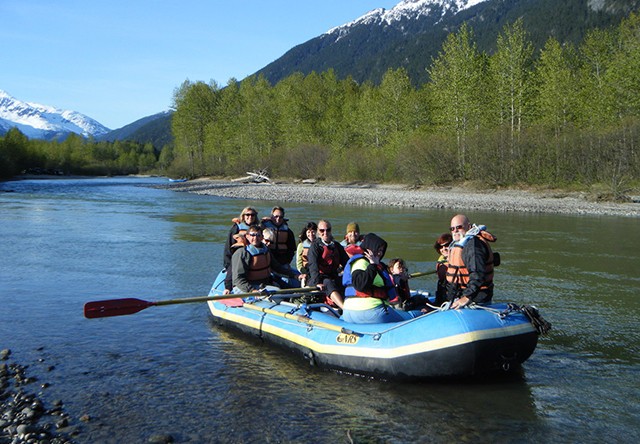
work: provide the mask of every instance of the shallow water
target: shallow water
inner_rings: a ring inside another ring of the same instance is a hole
[[[92,420],[81,424],[77,442],[146,442],[153,434],[171,434],[177,442],[347,442],[350,438],[357,442],[512,442],[553,440],[557,442],[636,442],[640,439],[639,338],[638,325],[640,280],[638,219],[514,213],[472,213],[469,217],[488,226],[499,238],[496,246],[504,262],[496,271],[496,300],[535,304],[554,327],[519,373],[505,378],[444,383],[399,384],[321,371],[283,352],[215,326],[204,303],[153,307],[131,316],[86,320],[81,313],[86,301],[123,297],[157,300],[206,295],[222,263],[222,245],[233,218],[249,203],[265,216],[275,203],[224,199],[147,187],[167,181],[162,179],[111,178],[78,180],[29,180],[0,183],[0,348],[11,348],[14,361],[30,365],[27,372],[40,380],[30,387],[48,402],[60,398],[74,419],[88,413]],[[331,219],[337,236],[350,220],[357,220],[364,232],[374,231],[389,241],[388,257],[404,256],[413,272],[431,270],[435,259],[432,242],[448,225],[451,211],[398,209],[369,210],[357,207],[286,204],[287,214],[296,233],[307,220]],[[433,290],[433,281],[429,277],[413,280],[412,286]],[[48,382],[52,386],[41,390],[39,383]]]

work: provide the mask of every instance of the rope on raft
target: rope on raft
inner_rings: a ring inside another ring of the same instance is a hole
[[[547,335],[553,326],[541,316],[538,309],[534,306],[530,305],[525,305],[519,306],[514,303],[507,303],[507,309],[503,310],[499,310],[488,307],[484,307],[477,304],[471,304],[468,308],[475,309],[481,309],[492,312],[502,318],[507,316],[513,312],[519,312],[525,315],[540,335]]]
[[[508,303],[506,310],[500,310],[472,303],[466,308],[473,309],[482,309],[493,313],[503,319],[511,313],[518,312],[524,314],[536,330],[541,335],[547,335],[553,326],[541,316],[538,309],[534,306],[530,305],[519,306],[514,303]],[[426,305],[434,310],[404,321],[389,324],[389,328],[378,332],[360,332],[357,334],[373,336],[374,340],[379,340],[382,335],[396,329],[432,314],[442,311],[446,311],[450,309],[451,302],[446,302],[439,307],[428,304]],[[292,308],[293,309],[288,313],[292,314],[297,311],[301,311],[305,313],[302,317],[311,318],[307,308],[307,304],[302,304]],[[277,306],[280,302],[272,300]]]

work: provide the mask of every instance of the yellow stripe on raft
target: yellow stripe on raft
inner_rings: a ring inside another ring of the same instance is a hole
[[[386,348],[363,347],[358,345],[342,344],[332,344],[320,343],[309,338],[286,329],[263,323],[260,319],[254,320],[232,313],[236,309],[222,310],[216,309],[213,303],[209,303],[212,313],[216,316],[236,323],[272,334],[319,353],[388,359],[390,359],[438,350],[484,340],[506,337],[536,332],[533,326],[529,323],[506,327],[469,332],[442,338],[401,346]],[[300,322],[289,319],[291,325],[300,326]],[[318,326],[308,325],[308,327],[323,328]],[[337,331],[340,327],[335,326]],[[258,306],[257,310],[262,311]]]

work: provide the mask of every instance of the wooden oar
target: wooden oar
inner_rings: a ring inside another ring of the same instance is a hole
[[[303,288],[296,288],[258,292],[239,293],[223,295],[195,297],[156,301],[146,301],[134,298],[127,298],[106,300],[89,302],[84,305],[84,316],[89,319],[96,318],[109,317],[133,314],[152,306],[157,306],[210,301],[238,298],[267,296],[275,294],[306,293],[317,291],[317,287],[305,287]]]
[[[264,307],[257,306],[252,304],[244,304],[243,308],[251,309],[273,315],[297,321],[305,324],[339,332],[346,334],[352,334],[362,336],[362,334],[349,329],[328,323],[314,320],[302,315],[295,315],[290,313],[282,312]]]
[[[433,271],[423,272],[416,272],[409,275],[411,278],[429,275],[438,273],[437,272],[437,270],[431,270]]]

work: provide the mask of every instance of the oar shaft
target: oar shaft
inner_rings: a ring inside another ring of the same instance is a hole
[[[133,314],[143,310],[151,306],[156,306],[203,302],[228,299],[241,298],[253,296],[267,296],[277,294],[310,293],[318,290],[316,287],[306,287],[267,291],[261,293],[255,292],[208,296],[185,298],[166,300],[151,302],[133,298],[115,299],[89,302],[84,305],[84,314],[86,318],[94,318],[109,317]]]
[[[409,275],[411,278],[435,274],[437,273],[437,270],[431,270],[433,271],[423,272],[416,272]]]
[[[225,295],[218,295],[198,297],[183,298],[168,300],[162,300],[151,303],[153,305],[168,305],[203,302],[227,299],[251,297],[252,296],[256,297],[282,294],[303,293],[309,293],[319,290],[315,287],[304,287],[302,288],[295,288],[276,290],[266,291],[263,293],[258,292],[236,293],[232,293]]]

